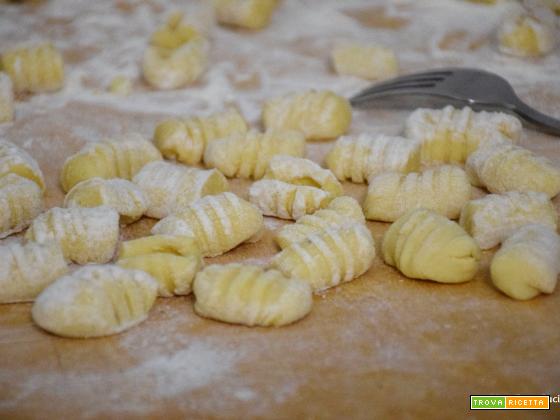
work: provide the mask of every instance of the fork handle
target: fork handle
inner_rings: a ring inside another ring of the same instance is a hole
[[[526,104],[519,99],[512,105],[512,110],[519,116],[532,125],[540,131],[553,135],[560,136],[560,120],[549,116],[540,112]]]

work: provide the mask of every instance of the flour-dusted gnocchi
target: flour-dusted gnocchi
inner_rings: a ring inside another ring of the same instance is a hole
[[[281,326],[292,323],[304,317],[310,312],[312,305],[312,292],[309,284],[296,278],[288,278],[276,270],[266,270],[257,266],[234,263],[225,265],[212,265],[197,274],[193,289],[196,299],[194,308],[198,315],[226,322],[251,326]]]
[[[43,244],[31,243],[24,245],[17,243],[12,243],[5,245],[0,245],[0,303],[8,303],[32,301],[48,285],[67,272],[68,268],[60,247],[55,241]]]
[[[349,75],[371,80],[387,79],[396,76],[399,70],[398,62],[395,54],[391,49],[378,45],[346,41],[336,43],[331,53],[331,61],[335,71],[341,75]]]
[[[157,295],[157,283],[152,277],[143,271],[126,269],[112,265],[89,265],[60,278],[45,289],[37,298],[32,308],[32,317],[35,323],[43,329],[59,336],[77,338],[100,337],[119,333],[145,321]]]
[[[232,193],[226,192],[221,194],[203,197],[190,205],[182,212],[164,218],[153,227],[152,234],[181,235],[195,237],[203,255],[208,257],[220,255],[234,248],[242,243],[255,238],[262,230],[264,225],[262,214],[256,207]]]
[[[80,264],[108,262],[113,257],[119,237],[119,214],[108,206],[90,208],[52,208],[38,216],[32,223],[25,235],[25,239],[41,243],[55,241],[60,244],[65,258]]]
[[[165,120],[157,125],[154,134],[154,142],[165,158],[174,159],[180,162],[192,165],[200,162],[204,154],[207,144],[214,140],[227,137],[236,134],[245,134],[248,130],[248,124],[236,108],[230,108],[223,112],[216,113],[206,117],[193,117],[182,120],[176,119]]]
[[[384,172],[370,178],[367,195],[363,206],[366,219],[390,222],[395,221],[411,209],[424,208],[433,210],[453,220],[459,217],[462,207],[470,200],[472,187],[465,171],[458,167],[449,165],[445,165],[428,169],[422,172],[416,172],[405,174],[394,172]]]
[[[112,140],[106,140],[88,144],[77,153],[69,157],[64,163],[61,176],[61,185],[65,192],[69,191],[73,186],[82,181],[96,177],[107,179],[114,178],[123,178],[129,180],[145,165],[150,162],[163,159],[160,153],[149,141],[147,141],[137,134],[133,134]]]
[[[261,29],[267,26],[277,5],[278,0],[213,0],[216,13],[216,17],[219,23],[229,25],[255,30]]]
[[[11,80],[7,74],[3,72],[0,72],[0,124],[10,122],[14,119],[14,101],[12,84]]]
[[[147,210],[148,206],[147,201],[140,187],[130,181],[122,179],[104,179],[95,177],[81,182],[75,185],[67,194],[64,201],[64,207],[96,207],[105,205],[114,209],[119,213],[121,221],[126,224],[139,220]]]
[[[249,178],[258,179],[262,178],[269,163],[273,156],[280,154],[302,157],[305,152],[305,138],[302,133],[292,130],[271,129],[262,134],[255,130],[241,134],[237,134],[209,143],[204,154],[204,163],[209,167],[217,168],[224,174],[229,177]]]
[[[500,249],[492,259],[490,270],[493,284],[505,294],[515,299],[522,300],[530,299],[541,293],[552,293],[557,283],[558,276],[560,272],[560,236],[548,226],[538,224],[524,225],[504,241]]]
[[[365,183],[368,177],[384,171],[395,171],[405,173],[420,170],[420,142],[408,139],[383,135],[372,135],[364,133],[358,136],[345,136],[338,139],[327,155],[326,160],[327,167],[342,181],[347,180],[357,183]]]
[[[57,91],[63,87],[64,81],[64,68],[62,55],[52,44],[47,43],[32,45],[25,45],[19,46],[4,52],[1,57],[1,67],[11,78],[15,92],[29,92],[33,93]]]
[[[500,51],[511,55],[523,57],[528,57],[544,55],[552,51],[555,46],[555,29],[553,24],[549,24],[533,16],[521,13],[506,19],[501,25],[498,31],[498,44]]]
[[[217,170],[202,170],[195,168],[189,168],[182,165],[161,161],[148,163],[132,180],[143,190],[149,204],[145,215],[156,218],[162,218],[174,213],[180,212],[196,200],[204,196],[218,194],[228,190],[228,182],[222,173]]]
[[[556,230],[558,217],[555,207],[544,193],[532,192],[509,192],[502,194],[489,194],[482,198],[469,201],[461,211],[460,224],[476,241],[482,249],[489,249],[497,245],[517,229],[526,224],[538,223],[547,225]]]
[[[467,106],[461,110],[448,106],[442,109],[418,109],[409,116],[406,122],[406,137],[422,141],[421,154],[422,162],[437,162],[462,163],[482,144],[495,141],[505,141],[516,142],[520,137],[522,130],[521,122],[515,117],[501,112],[475,112]]]
[[[45,183],[43,174],[35,160],[25,151],[12,143],[0,139],[0,177],[7,175],[5,174],[13,173],[31,180],[35,182],[43,192],[45,189]]]
[[[28,179],[12,173],[0,177],[0,238],[3,238],[26,228],[43,209],[43,200],[42,193],[38,185],[34,182]]]
[[[250,188],[249,193],[249,200],[260,209],[265,216],[272,216],[284,219],[297,219],[307,214],[311,214],[318,210],[327,206],[332,199],[332,195],[325,191],[315,187],[300,185],[296,185],[276,180],[266,180],[256,181]]]
[[[509,191],[534,191],[546,193],[551,198],[560,193],[560,167],[554,165],[549,159],[539,156],[524,148],[507,143],[491,143],[480,148],[469,157],[466,164],[467,171],[471,180],[474,185],[486,187],[491,193],[501,193]]]
[[[442,283],[458,283],[471,280],[477,272],[481,255],[480,249],[474,240],[456,223],[439,214],[427,209],[416,209],[407,213],[390,226],[384,236],[382,245],[383,259],[388,265],[395,266],[401,273],[410,278],[430,280]]]
[[[328,228],[334,228],[353,223],[365,223],[365,219],[361,208],[358,202],[354,199],[347,196],[335,198],[326,208],[319,210],[312,214],[306,215],[298,219],[296,223],[283,226],[275,235],[275,241],[282,249],[292,244],[304,241],[308,236],[322,231]]]
[[[265,174],[265,179],[274,179],[296,185],[306,185],[322,189],[335,197],[342,195],[343,189],[341,184],[330,170],[322,168],[320,165],[308,159],[283,155],[277,155],[271,159]]]
[[[371,234],[365,225],[360,223],[356,223],[336,228],[327,228],[319,232],[310,235],[304,241],[293,243],[274,256],[271,262],[271,267],[279,270],[288,277],[301,279],[307,281],[315,292],[321,291],[355,279],[367,271],[371,266],[375,257],[375,245]]]
[[[119,249],[118,258],[123,259],[140,255],[147,255],[155,253],[164,253],[182,256],[195,255],[200,255],[200,250],[198,244],[195,238],[190,236],[172,235],[163,234],[159,236],[158,234],[122,242]]]
[[[293,129],[303,132],[307,140],[319,140],[335,138],[347,132],[352,121],[352,112],[348,100],[330,91],[310,91],[296,93],[269,100],[264,104],[262,117],[265,128],[276,128]]]

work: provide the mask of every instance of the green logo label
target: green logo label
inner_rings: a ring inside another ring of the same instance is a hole
[[[471,409],[502,409],[506,408],[506,396],[471,396]]]

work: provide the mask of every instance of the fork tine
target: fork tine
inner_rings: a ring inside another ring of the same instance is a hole
[[[425,73],[421,73],[398,77],[381,83],[376,84],[359,92],[354,98],[358,98],[364,95],[376,93],[379,89],[383,89],[387,87],[397,87],[406,84],[421,83],[440,82],[445,80],[447,76],[451,74],[451,72],[427,72]]]
[[[412,85],[402,85],[394,87],[389,86],[378,90],[372,93],[362,94],[353,97],[349,100],[352,106],[358,106],[366,104],[374,100],[376,97],[392,95],[428,95],[433,93],[433,88],[437,85],[434,83],[426,83],[420,84],[416,83]]]

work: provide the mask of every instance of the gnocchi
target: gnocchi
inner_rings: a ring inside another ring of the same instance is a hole
[[[503,22],[498,31],[498,45],[501,52],[515,56],[528,57],[544,55],[552,51],[555,46],[555,32],[554,27],[528,14],[518,14],[507,19]]]
[[[394,52],[390,49],[379,45],[366,44],[355,42],[339,42],[334,47],[331,53],[331,62],[336,72],[341,75],[348,75],[371,80],[387,79],[398,75],[398,62]]]
[[[261,29],[267,26],[277,5],[277,0],[214,0],[214,4],[216,13],[216,17],[219,23],[250,29],[255,30]]]
[[[119,249],[118,258],[123,259],[140,255],[148,255],[154,253],[164,253],[182,256],[195,255],[200,254],[200,250],[198,246],[195,238],[189,236],[173,235],[167,235],[153,235],[132,240],[122,242]]]
[[[0,178],[0,239],[27,228],[36,216],[40,214],[43,208],[43,199],[41,189],[32,181],[15,174],[11,173]]]
[[[35,182],[43,192],[45,189],[45,183],[43,174],[38,164],[29,154],[19,147],[9,142],[0,139],[0,177],[7,175],[5,174],[13,173],[22,177],[27,178]]]
[[[14,117],[14,101],[12,83],[10,78],[6,73],[0,72],[0,124],[9,122],[13,121]]]

